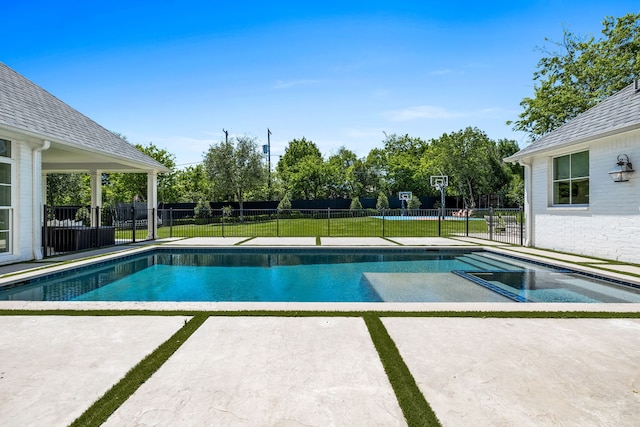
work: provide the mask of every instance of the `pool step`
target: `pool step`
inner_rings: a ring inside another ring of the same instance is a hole
[[[475,269],[483,271],[488,270],[494,270],[498,269],[495,264],[488,263],[484,261],[484,259],[478,257],[471,254],[467,254],[462,256],[456,257],[459,261],[461,261],[470,266],[469,270],[473,270]]]
[[[457,258],[468,263],[477,266],[483,270],[500,270],[515,271],[519,271],[523,268],[510,264],[507,264],[503,261],[499,259],[494,259],[487,255],[468,254]]]
[[[361,278],[361,284],[373,288],[383,302],[512,302],[512,300],[490,290],[464,278],[449,272],[445,273],[390,273],[364,272]]]

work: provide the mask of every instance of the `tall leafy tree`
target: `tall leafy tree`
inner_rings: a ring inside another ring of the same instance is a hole
[[[461,131],[444,134],[439,138],[432,140],[428,152],[421,158],[421,175],[423,181],[428,182],[431,175],[447,175],[449,179],[449,188],[447,193],[462,196],[466,207],[471,208],[476,207],[475,200],[478,195],[496,193],[505,180],[501,159],[494,141],[490,140],[485,133],[476,128],[469,127]]]
[[[634,77],[640,76],[640,13],[631,13],[618,18],[606,17],[603,22],[602,36],[597,39],[593,37],[580,37],[564,28],[562,42],[551,42],[557,50],[542,49],[545,55],[539,62],[533,76],[535,83],[533,96],[524,98],[520,104],[524,109],[515,122],[508,122],[517,130],[528,132],[532,140],[539,138],[631,83]]]
[[[85,178],[86,174],[72,173],[65,174],[57,173],[47,174],[46,183],[46,200],[48,205],[55,206],[83,206],[90,203],[90,179]]]
[[[176,191],[178,195],[178,202],[197,202],[203,200],[209,200],[211,196],[210,182],[203,164],[198,164],[194,166],[188,166],[187,168],[176,173]]]
[[[214,193],[220,195],[226,195],[227,199],[233,198],[239,203],[242,216],[243,204],[250,192],[254,191],[264,183],[266,175],[266,169],[263,163],[263,158],[256,139],[246,136],[238,136],[211,146],[205,154],[203,164],[211,183],[211,187]]]
[[[412,191],[416,196],[427,194],[429,190],[428,181],[425,183],[419,173],[420,167],[420,159],[427,151],[429,146],[427,142],[419,138],[406,135],[391,134],[386,136],[384,143],[384,149],[386,153],[387,167],[387,171],[386,176],[391,194],[403,191]]]
[[[327,197],[332,198],[351,198],[355,191],[357,184],[354,172],[354,166],[358,160],[356,154],[344,147],[340,147],[338,151],[329,157],[326,163],[327,171]]]
[[[106,184],[103,192],[106,203],[127,202],[131,202],[135,197],[141,200],[145,200],[147,193],[147,175],[143,173],[110,173],[105,178]],[[175,181],[176,177],[175,166],[175,156],[166,150],[158,147],[152,143],[148,143],[147,147],[136,143],[135,147],[139,150],[170,169],[169,173],[158,174],[158,198],[159,202],[174,202],[178,201],[178,193]]]
[[[313,141],[307,140],[303,137],[302,139],[295,139],[289,142],[284,154],[277,164],[276,170],[283,183],[284,191],[289,194],[290,198],[295,199],[301,198],[306,199],[315,199],[325,197],[327,192],[326,186],[328,174],[324,167],[324,160],[320,151]]]

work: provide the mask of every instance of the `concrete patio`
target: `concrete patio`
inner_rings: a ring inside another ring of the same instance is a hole
[[[226,316],[222,313],[210,316],[182,346],[131,396],[109,418],[105,425],[303,425],[370,426],[407,425],[362,316],[287,317],[276,314],[302,310],[349,311],[514,311],[511,303],[393,303],[92,303],[0,302],[0,309],[33,310],[19,315],[3,313],[0,334],[0,426],[31,425],[68,425],[139,362],[184,325],[191,315],[88,316],[38,315],[39,309],[112,309],[210,311],[275,310],[270,316]],[[615,319],[532,319],[522,318],[406,317],[392,316],[380,318],[428,403],[444,426],[472,425],[483,426],[597,425],[636,426],[640,403],[640,319],[631,317]],[[548,311],[593,311],[640,312],[640,304],[518,304],[517,310]],[[559,254],[533,251],[529,256],[569,263]],[[333,241],[336,246],[376,244],[355,239],[350,245],[348,241]],[[442,241],[423,240],[412,244],[443,245]],[[614,274],[622,276],[637,267],[627,266]],[[474,244],[456,239],[450,246]],[[199,240],[194,244],[227,244]],[[185,246],[188,241],[165,242]],[[598,268],[596,261],[586,268]]]

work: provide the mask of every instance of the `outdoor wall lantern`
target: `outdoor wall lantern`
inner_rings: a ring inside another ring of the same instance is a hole
[[[629,157],[625,154],[620,154],[617,158],[617,164],[609,173],[614,182],[625,182],[629,180],[630,174],[634,172],[631,162],[629,161]]]

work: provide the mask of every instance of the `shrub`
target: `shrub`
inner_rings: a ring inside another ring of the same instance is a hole
[[[349,210],[360,210],[363,208],[361,202],[358,200],[360,199],[356,197],[352,199]]]
[[[88,208],[86,207],[81,207],[76,211],[75,218],[76,221],[80,221],[85,226],[89,226],[91,222],[91,214]]]
[[[380,192],[377,199],[376,205],[376,209],[379,210],[385,209],[389,209],[389,204],[388,197],[382,192]]]
[[[195,218],[201,219],[203,218],[207,218],[211,215],[211,211],[209,203],[203,200],[199,200],[196,205],[194,209],[194,214]]]
[[[287,210],[291,209],[291,203],[287,194],[285,192],[285,194],[281,200],[280,201],[277,208],[279,210]]]

